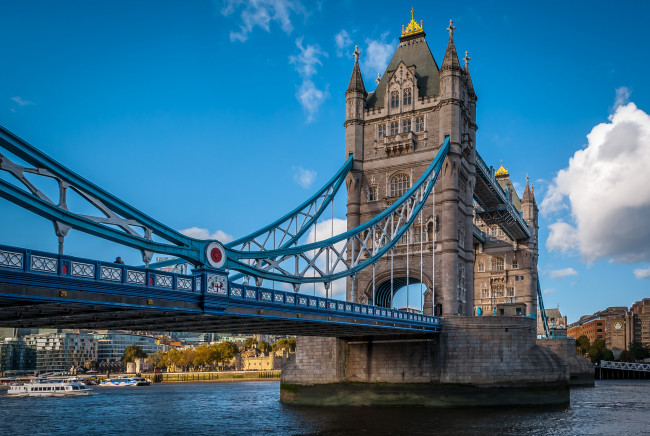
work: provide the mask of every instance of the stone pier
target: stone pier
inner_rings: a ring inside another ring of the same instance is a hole
[[[374,338],[350,339],[328,338],[298,338],[296,357],[286,365],[281,377],[281,401],[290,404],[325,406],[495,406],[569,404],[570,364],[547,347],[536,345],[536,321],[530,318],[472,317],[457,317],[443,320],[442,333],[431,337]],[[566,351],[560,344],[552,344]]]
[[[570,380],[570,386],[594,386],[595,382],[595,374],[594,365],[586,358],[576,353],[575,348],[575,340],[572,338],[562,337],[558,338],[538,339],[536,343],[540,346],[548,349],[560,357],[569,366]]]

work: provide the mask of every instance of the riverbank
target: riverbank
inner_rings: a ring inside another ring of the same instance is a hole
[[[142,376],[151,380],[155,383],[188,383],[211,382],[227,382],[250,381],[280,381],[281,371],[223,371],[221,372],[190,372],[168,373],[143,373]]]

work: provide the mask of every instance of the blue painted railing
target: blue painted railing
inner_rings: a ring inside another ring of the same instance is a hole
[[[215,270],[195,270],[189,275],[180,274],[70,256],[0,245],[0,270],[10,270],[33,274],[49,275],[78,280],[77,285],[85,281],[97,283],[134,286],[153,289],[204,294],[237,303],[253,301],[273,307],[280,307],[335,314],[348,314],[358,317],[405,322],[435,327],[441,325],[438,317],[314,296],[259,287],[226,282],[226,289],[217,287],[209,289],[205,284],[216,277],[226,277]]]

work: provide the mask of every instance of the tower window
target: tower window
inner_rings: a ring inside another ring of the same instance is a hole
[[[370,186],[368,190],[368,202],[370,202],[377,201],[378,197],[378,187],[376,186]]]
[[[512,263],[512,269],[517,269],[519,268],[518,264],[518,260],[515,258],[513,258]]]
[[[384,124],[377,126],[377,138],[380,139],[384,138],[386,135],[386,125]]]
[[[390,134],[393,135],[397,135],[399,132],[399,123],[397,122],[391,122],[390,125]]]
[[[410,132],[411,130],[411,119],[405,119],[403,120],[402,121],[402,132],[405,133]]]
[[[392,197],[400,197],[409,189],[410,185],[410,178],[407,174],[403,173],[399,173],[395,175],[390,179],[390,193]]]
[[[479,262],[478,265],[478,272],[485,272],[485,264],[483,262]]]
[[[512,287],[508,287],[507,290],[507,296],[510,297],[514,297],[514,288]]]
[[[399,92],[397,91],[392,91],[391,94],[391,98],[390,107],[393,108],[398,108],[399,106]]]
[[[493,257],[491,263],[491,270],[494,271],[500,271],[504,270],[504,259],[501,257]]]
[[[424,130],[424,117],[422,116],[416,118],[416,132],[423,132]]]
[[[410,88],[406,88],[403,92],[403,105],[410,105],[412,100],[412,93]]]

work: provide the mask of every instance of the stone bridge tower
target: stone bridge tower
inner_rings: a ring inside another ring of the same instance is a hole
[[[466,55],[464,68],[460,64],[453,40],[454,26],[450,20],[447,48],[440,69],[426,41],[422,23],[412,19],[402,31],[398,46],[383,76],[377,78],[377,86],[374,92],[366,92],[359,64],[359,51],[355,49],[355,63],[346,95],[346,157],[354,154],[354,166],[346,181],[348,192],[347,225],[351,229],[375,216],[401,196],[421,175],[434,158],[446,136],[450,136],[450,149],[435,188],[435,209],[432,198],[407,236],[373,268],[367,268],[347,282],[347,300],[366,303],[374,299],[375,305],[391,306],[393,293],[406,284],[424,283],[424,313],[446,315],[473,315],[473,195],[475,179],[476,98],[470,77]],[[435,248],[435,267],[432,256]],[[432,283],[435,294],[431,293]]]

